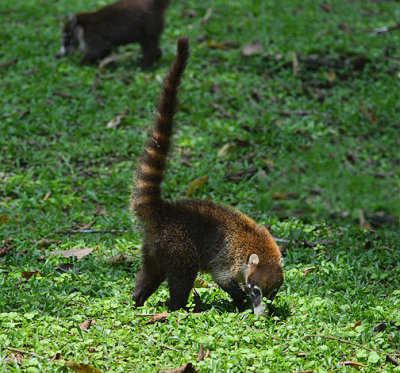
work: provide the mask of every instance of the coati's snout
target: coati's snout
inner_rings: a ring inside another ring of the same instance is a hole
[[[77,25],[77,19],[75,15],[72,15],[64,25],[62,34],[62,38],[60,51],[57,55],[57,57],[62,57],[72,55],[79,46],[80,44],[80,39],[82,39],[82,28]]]
[[[258,254],[253,254],[249,257],[245,288],[247,293],[251,300],[255,314],[260,315],[265,315],[265,304],[262,302],[264,297],[272,301],[276,295],[283,282],[283,270],[281,262],[275,263],[261,264]]]

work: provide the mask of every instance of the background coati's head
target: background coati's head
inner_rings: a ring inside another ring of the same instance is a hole
[[[265,297],[270,300],[273,300],[283,282],[284,277],[283,272],[283,262],[281,258],[275,258],[267,263],[261,263],[258,254],[253,254],[249,256],[246,274],[246,286],[245,284],[246,291],[252,302],[255,314],[264,314],[265,304],[263,304],[263,298]]]
[[[83,43],[83,31],[82,27],[78,25],[77,19],[77,15],[71,15],[68,20],[63,27],[62,38],[62,42],[60,51],[58,55],[60,57],[69,55],[73,54],[78,47]]]

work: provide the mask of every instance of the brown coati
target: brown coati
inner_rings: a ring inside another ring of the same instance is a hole
[[[114,47],[131,43],[140,43],[143,53],[142,68],[145,69],[162,56],[159,46],[159,41],[164,24],[164,13],[170,0],[120,0],[96,11],[73,14],[64,25],[63,29],[61,50],[58,56],[71,55],[79,46],[84,53],[81,63],[94,62],[108,55]]]
[[[210,273],[219,286],[231,295],[236,304],[240,304],[248,293],[256,314],[264,313],[263,296],[272,300],[284,280],[280,250],[268,230],[258,225],[247,216],[232,208],[209,201],[193,199],[170,201],[161,199],[161,185],[163,178],[173,130],[173,119],[177,104],[178,87],[189,56],[189,42],[187,37],[181,37],[178,41],[177,56],[165,79],[158,105],[158,111],[153,129],[140,162],[132,188],[131,201],[131,210],[143,226],[144,236],[142,247],[142,266],[138,274],[133,299],[136,306],[142,306],[146,300],[166,278],[170,292],[170,309],[175,310],[185,307],[198,271]]]

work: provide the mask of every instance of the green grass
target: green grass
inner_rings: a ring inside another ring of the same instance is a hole
[[[65,14],[104,5],[106,1],[0,1],[0,64],[18,58],[17,62],[0,67],[0,193],[0,240],[12,238],[13,250],[0,259],[0,371],[58,372],[68,360],[88,363],[104,371],[151,371],[176,368],[191,361],[200,372],[301,372],[349,372],[357,370],[340,362],[351,361],[362,363],[361,372],[388,372],[400,370],[384,354],[399,353],[400,338],[399,165],[400,130],[399,30],[378,35],[364,31],[396,24],[400,12],[397,1],[328,1],[332,11],[324,11],[317,0],[297,1],[173,1],[167,13],[167,24],[162,39],[163,58],[149,71],[142,72],[137,61],[141,55],[137,45],[121,49],[134,53],[134,59],[116,63],[100,76],[96,66],[79,67],[80,54],[67,59],[55,60],[60,44],[60,21]],[[170,314],[164,323],[146,324],[149,319],[138,314],[163,312],[169,289],[164,285],[138,310],[132,310],[131,301],[139,258],[141,234],[128,212],[129,187],[137,156],[141,151],[153,116],[160,83],[174,55],[176,38],[184,33],[191,37],[191,58],[182,87],[174,149],[164,190],[166,198],[182,198],[191,180],[208,174],[208,182],[192,194],[197,198],[207,198],[233,205],[260,223],[269,225],[274,236],[295,240],[285,251],[285,282],[275,302],[274,314],[258,319],[248,311],[241,313],[234,309],[228,295],[218,288],[199,289],[202,314]],[[129,230],[126,234],[94,234],[64,235],[56,232],[91,223],[94,230]],[[93,247],[92,253],[81,260],[48,255],[51,251],[77,249]],[[246,57],[240,52],[243,45],[258,39],[265,49],[262,54]],[[133,255],[133,263],[109,264],[106,259],[121,253]],[[10,347],[27,351],[38,356],[25,355],[19,365],[12,359]],[[127,117],[114,129],[106,128],[107,123],[127,108]],[[65,262],[79,267],[78,273],[63,273],[55,268]],[[373,230],[363,232],[358,226],[361,213]],[[97,321],[90,329],[81,331],[80,324],[89,318]],[[211,355],[196,363],[201,344]],[[230,143],[235,144],[224,157],[216,156],[222,147]],[[311,241],[335,241],[311,248],[301,243]],[[293,51],[300,62],[299,74],[293,74]],[[43,238],[59,240],[46,248],[37,242]],[[38,270],[42,274],[28,279],[23,278],[23,272]],[[209,8],[214,9],[206,25],[199,22]],[[368,350],[327,337],[350,340]],[[227,40],[238,46],[221,49]],[[354,32],[343,30],[342,22],[353,28]],[[91,89],[97,76],[99,81],[94,94]],[[195,10],[197,16],[190,18],[187,10]]]

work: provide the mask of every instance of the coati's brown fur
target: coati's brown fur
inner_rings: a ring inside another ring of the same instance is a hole
[[[153,130],[148,141],[132,187],[131,210],[143,225],[144,235],[142,250],[142,266],[138,274],[133,300],[136,306],[142,306],[146,300],[166,278],[170,291],[170,309],[175,310],[185,307],[198,271],[204,271],[210,273],[215,281],[239,304],[243,301],[247,293],[251,298],[255,313],[263,313],[264,307],[262,303],[262,297],[273,298],[283,281],[283,271],[280,251],[267,229],[259,226],[252,220],[235,209],[208,201],[193,199],[169,201],[161,199],[161,183],[163,179],[173,131],[173,119],[177,104],[178,89],[189,55],[189,42],[187,37],[180,37],[178,41],[178,49],[176,58],[165,79],[162,93],[158,105],[158,112]]]
[[[61,50],[58,56],[70,55],[79,47],[85,52],[81,63],[94,62],[108,55],[115,47],[131,43],[140,43],[143,52],[142,69],[147,68],[161,56],[161,51],[159,43],[164,24],[164,13],[170,0],[120,0],[96,11],[73,14],[64,25]]]

